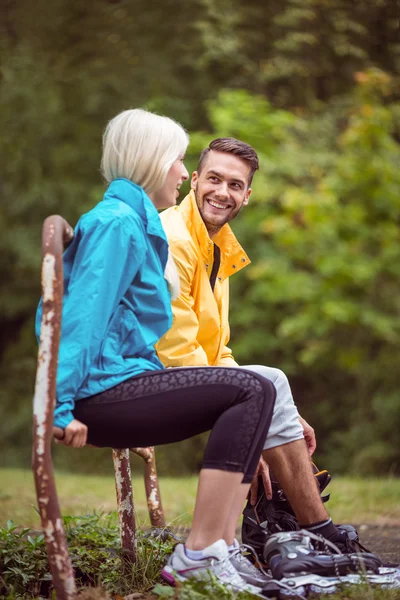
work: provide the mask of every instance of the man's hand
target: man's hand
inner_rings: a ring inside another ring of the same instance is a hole
[[[259,475],[261,475],[266,495],[269,501],[272,497],[272,486],[269,471],[269,467],[265,460],[261,457],[254,477],[250,487],[250,502],[253,506],[256,504],[258,491],[258,479]]]
[[[314,452],[316,448],[316,438],[314,429],[301,417],[299,415],[299,421],[303,428],[304,436],[307,446],[310,458]]]
[[[77,419],[73,419],[64,430],[64,434],[62,438],[60,438],[60,428],[53,427],[53,435],[57,443],[78,448],[85,446],[87,438],[87,433],[88,429],[86,425],[85,425]]]

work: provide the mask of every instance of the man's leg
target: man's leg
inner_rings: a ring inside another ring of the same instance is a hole
[[[303,525],[309,525],[328,520],[329,516],[321,499],[320,492],[312,470],[306,444],[304,440],[298,440],[293,442],[274,447],[263,451],[263,456],[277,478],[294,511],[299,522]]]
[[[326,521],[329,517],[321,499],[317,483],[313,474],[309,455],[303,434],[303,429],[299,421],[299,415],[292,394],[289,382],[284,372],[279,369],[260,365],[242,367],[263,376],[270,380],[276,389],[277,395],[271,425],[264,446],[263,456],[277,478],[291,505],[299,522],[303,525],[313,524]]]
[[[243,368],[268,378],[273,383],[277,393],[271,425],[264,445],[263,456],[277,478],[294,511],[300,526],[323,536],[341,546],[349,546],[346,540],[349,536],[345,529],[338,529],[332,522],[322,502],[316,480],[312,472],[310,460],[299,419],[299,415],[293,398],[287,377],[281,370],[261,365],[243,366]]]
[[[294,511],[299,522],[303,525],[309,525],[325,521],[330,518],[322,501],[312,469],[305,441],[301,439],[263,451],[263,456],[276,476]],[[233,499],[230,512],[226,524],[224,538],[228,545],[232,545],[235,537],[235,532],[245,501],[250,486],[243,484]]]
[[[305,526],[329,521],[328,515],[322,502],[315,478],[313,474],[305,440],[301,439],[263,451],[263,456],[275,473],[294,510],[299,522]],[[257,585],[265,583],[261,574],[257,575],[257,571],[243,555],[237,553],[237,541],[235,547],[235,532],[246,498],[249,489],[248,485],[242,484],[232,499],[230,512],[225,524],[224,538],[230,549],[232,563],[244,579],[250,583]],[[330,521],[330,526],[336,529]]]
[[[246,370],[251,371],[269,380],[274,386],[276,390],[276,398],[271,425],[269,430],[267,439],[264,445],[264,449],[280,446],[293,441],[304,439],[303,428],[299,421],[299,414],[295,404],[288,379],[284,372],[280,369],[261,365],[250,365],[240,367]]]
[[[342,552],[347,553],[358,552],[365,549],[360,545],[357,531],[350,525],[337,527],[332,521],[322,502],[316,480],[312,472],[308,451],[304,439],[294,442],[268,449],[263,451],[263,456],[276,476],[297,518],[301,529],[306,529],[315,534],[322,536],[337,545]]]

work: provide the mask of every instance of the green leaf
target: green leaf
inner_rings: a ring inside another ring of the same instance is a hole
[[[171,598],[175,595],[175,591],[172,587],[164,585],[157,583],[154,587],[152,591],[152,593],[163,598]]]

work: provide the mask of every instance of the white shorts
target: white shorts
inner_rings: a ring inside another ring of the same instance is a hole
[[[239,365],[243,368],[256,373],[266,378],[271,381],[276,389],[276,399],[271,423],[267,438],[264,445],[264,449],[271,448],[304,438],[303,429],[299,421],[299,414],[293,398],[289,382],[284,372],[279,369],[260,365]]]

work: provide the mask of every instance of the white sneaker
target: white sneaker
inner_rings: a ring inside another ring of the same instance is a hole
[[[260,589],[247,583],[239,574],[233,566],[230,560],[230,556],[227,544],[222,538],[203,550],[204,558],[199,560],[190,559],[186,554],[184,544],[178,544],[175,548],[173,553],[169,559],[167,564],[162,571],[161,575],[166,582],[174,586],[177,581],[183,581],[193,578],[211,581],[213,575],[219,582],[236,591],[245,591],[261,597]]]
[[[246,553],[248,556],[252,551],[251,547],[244,544],[240,545],[237,539],[235,539],[234,544],[235,548],[229,551],[230,561],[239,574],[247,583],[260,587],[264,587],[265,585],[272,577],[255,567],[253,563],[246,557]]]

